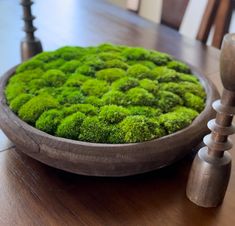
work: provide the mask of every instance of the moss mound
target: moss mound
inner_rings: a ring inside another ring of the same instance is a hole
[[[138,47],[121,46],[105,43],[95,47],[76,47],[66,46],[51,52],[44,52],[23,63],[18,67],[6,86],[5,93],[10,108],[24,121],[47,133],[57,136],[82,141],[100,143],[129,143],[146,141],[157,138],[173,133],[190,125],[194,119],[204,108],[206,94],[197,77],[191,74],[190,67],[167,54]]]

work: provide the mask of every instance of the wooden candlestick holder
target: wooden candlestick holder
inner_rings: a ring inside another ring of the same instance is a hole
[[[203,207],[214,207],[219,205],[223,201],[226,191],[230,176],[231,166],[231,155],[226,151],[232,148],[232,144],[228,137],[231,134],[235,133],[235,128],[232,124],[233,116],[235,113],[235,42],[235,34],[228,34],[224,37],[220,59],[220,67],[221,77],[224,88],[221,100],[218,100],[213,103],[213,107],[217,113],[216,118],[208,122],[208,128],[212,131],[211,134],[205,136],[203,140],[206,145],[207,146],[200,149],[194,161],[191,169],[187,186],[186,193],[189,199],[196,204]]]
[[[40,40],[34,36],[34,32],[37,30],[33,25],[33,21],[35,18],[31,13],[31,5],[34,3],[30,0],[21,0],[20,4],[22,5],[23,9],[23,20],[25,25],[23,29],[25,31],[26,35],[26,36],[21,42],[21,57],[22,61],[24,61],[30,58],[38,53],[42,52],[42,46]]]

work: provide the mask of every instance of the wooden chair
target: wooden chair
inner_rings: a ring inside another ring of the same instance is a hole
[[[199,29],[197,33],[196,39],[204,43],[206,43],[208,39],[212,26],[215,25],[214,33],[212,42],[212,46],[217,47],[215,48],[220,48],[222,41],[223,37],[228,31],[231,19],[234,4],[234,0],[207,0],[207,4],[201,21]],[[185,13],[189,0],[162,0],[162,10],[161,23],[178,30],[182,22],[183,17]],[[129,4],[126,6],[135,6],[131,10],[138,12],[141,4],[141,0],[128,0]]]

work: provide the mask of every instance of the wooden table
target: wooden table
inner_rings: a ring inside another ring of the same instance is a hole
[[[230,226],[235,224],[235,169],[232,170],[231,179],[224,202],[220,207],[209,209],[200,208],[191,203],[185,196],[185,189],[188,175],[193,155],[191,154],[181,161],[169,167],[147,174],[123,178],[100,178],[75,175],[51,168],[32,159],[18,152],[10,142],[0,132],[0,191],[0,225],[4,226],[65,225],[94,225],[109,226],[113,225],[144,226],[185,226]],[[201,72],[212,79],[221,92],[221,84],[219,78],[219,51],[193,40],[187,39],[176,32],[166,27],[154,24],[143,19],[134,14],[112,6],[101,0],[70,0],[66,1],[58,0],[49,0],[45,1],[37,1],[34,7],[34,13],[38,17],[36,21],[39,28],[37,35],[41,38],[45,49],[54,49],[65,44],[87,46],[109,41],[114,43],[141,46],[167,52],[182,60],[187,62],[198,68]],[[14,34],[8,53],[0,52],[3,67],[15,64],[19,59],[13,46],[18,45],[22,34],[18,29],[18,21],[13,27],[0,26],[0,34],[10,33]],[[17,0],[12,1],[2,0],[0,4],[0,12],[9,9],[8,13],[20,14],[20,8],[17,4]],[[0,47],[6,49],[2,41]],[[235,159],[234,148],[231,152]]]

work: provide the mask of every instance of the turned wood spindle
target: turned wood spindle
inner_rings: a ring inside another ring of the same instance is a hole
[[[233,116],[235,113],[235,34],[228,34],[224,37],[220,59],[220,68],[221,78],[224,88],[221,99],[214,102],[213,107],[217,113],[216,118],[208,122],[208,127],[211,131],[211,134],[205,136],[203,140],[206,145],[207,146],[200,149],[192,165],[187,186],[186,193],[189,199],[196,204],[203,207],[214,207],[219,205],[223,201],[230,177],[231,165],[231,157],[227,150],[232,149],[232,144],[228,136],[235,133],[235,128],[232,124]]]
[[[35,18],[36,17],[32,16],[31,9],[31,5],[34,3],[30,0],[21,0],[20,4],[22,5],[23,9],[23,20],[25,25],[23,29],[25,31],[26,35],[26,36],[21,42],[21,57],[22,61],[24,61],[30,58],[38,53],[42,52],[42,46],[40,40],[34,36],[34,32],[37,30],[33,25],[33,21]]]

